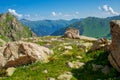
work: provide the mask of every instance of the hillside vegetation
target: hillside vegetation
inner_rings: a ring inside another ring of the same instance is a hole
[[[33,32],[27,27],[21,24],[15,17],[15,15],[14,17],[11,13],[7,13],[5,14],[0,14],[0,38],[1,38],[6,41],[10,41],[9,40],[13,41],[18,40],[22,38],[32,37],[34,34],[35,33],[31,33]]]
[[[69,79],[64,78],[60,79],[60,75],[62,75],[67,72],[68,72],[67,76],[72,78],[70,80],[118,80],[120,79],[118,74],[116,70],[111,67],[108,61],[107,57],[109,53],[103,50],[98,50],[93,52],[87,53],[86,52],[81,46],[81,45],[92,44],[93,42],[88,41],[84,40],[80,40],[74,39],[76,40],[65,38],[64,39],[59,37],[45,36],[47,37],[40,37],[34,40],[35,39],[27,39],[22,41],[30,42],[34,42],[38,44],[49,48],[53,50],[54,52],[54,54],[49,58],[49,62],[48,63],[44,63],[38,62],[31,64],[23,66],[19,66],[15,72],[11,77],[4,77],[0,79],[1,80],[50,80],[50,78],[57,80],[69,80]],[[103,70],[105,66],[108,66],[109,68],[109,73],[105,74],[104,72],[103,74]],[[69,64],[67,64],[72,62],[75,62],[77,66],[73,67]],[[99,65],[103,66],[103,69],[101,68],[96,69],[93,65],[99,66]],[[71,73],[72,75],[72,77],[68,74]],[[82,65],[78,65],[78,63],[80,64]],[[89,46],[88,48],[90,48]],[[3,74],[2,76],[4,76]]]

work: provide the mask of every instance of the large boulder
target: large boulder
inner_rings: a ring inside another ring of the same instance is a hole
[[[68,28],[65,32],[63,37],[67,38],[76,39],[80,39],[79,32],[80,31],[74,28]]]
[[[54,52],[45,47],[37,45],[37,44],[32,43],[28,42],[29,43],[20,41],[18,42],[13,42],[9,43],[4,46],[0,48],[0,60],[1,58],[0,63],[0,68],[6,67],[4,68],[10,67],[14,67],[22,65],[24,65],[37,61],[46,62],[48,61],[48,57]]]
[[[120,20],[112,20],[110,23],[111,32],[112,36],[112,42],[110,46],[110,52],[111,52],[108,57],[108,59],[113,67],[118,71],[120,72]]]

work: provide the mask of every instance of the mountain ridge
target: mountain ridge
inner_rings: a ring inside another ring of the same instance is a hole
[[[120,16],[115,16],[111,17],[103,18],[92,17],[88,17],[84,19],[82,19],[82,20],[69,25],[66,27],[60,29],[51,34],[53,36],[63,35],[66,29],[70,27],[72,27],[78,29],[80,31],[80,35],[89,36],[89,37],[102,38],[100,37],[110,38],[110,32],[109,23],[111,20],[115,20],[120,19]]]
[[[80,19],[65,20],[62,19],[58,20],[44,20],[32,21],[24,19],[20,20],[21,23],[31,28],[31,30],[39,36],[45,36],[50,35],[57,30],[70,24],[80,20]]]

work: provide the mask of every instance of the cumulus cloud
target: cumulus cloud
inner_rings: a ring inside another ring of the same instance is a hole
[[[57,16],[57,13],[56,12],[52,12],[52,16]]]
[[[103,5],[101,8],[99,5],[98,9],[108,13],[114,15],[119,15],[119,13],[115,11],[114,10],[113,8],[107,5]]]
[[[23,15],[16,12],[16,10],[12,9],[8,9],[8,13],[9,12],[13,15],[19,18],[21,18]]]

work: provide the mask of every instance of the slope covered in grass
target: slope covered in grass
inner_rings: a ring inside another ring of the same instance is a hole
[[[81,40],[77,40],[69,39],[65,38],[65,39],[58,37],[54,37],[49,36],[45,37],[40,37],[36,39],[39,40],[34,42],[43,46],[45,46],[53,50],[54,52],[54,54],[48,59],[51,60],[47,63],[44,63],[38,62],[23,66],[19,66],[15,72],[11,77],[0,78],[0,80],[47,80],[51,77],[56,79],[57,80],[58,76],[64,73],[65,72],[71,72],[73,76],[72,76],[71,80],[106,80],[118,80],[120,79],[118,74],[116,70],[111,67],[108,61],[107,57],[109,53],[104,51],[105,50],[100,50],[89,53],[86,53],[83,48],[80,47],[81,44],[92,43],[92,42]],[[105,65],[109,66],[110,71],[109,73],[105,75],[100,69],[96,71],[93,71],[93,67],[92,64],[100,65],[105,66]],[[73,61],[78,61],[84,63],[85,65],[79,68],[70,68],[67,64],[68,62],[72,62]],[[73,49],[67,48],[69,49],[65,49],[65,46],[71,46],[72,48]],[[33,42],[33,40],[29,39],[28,40],[24,40],[26,41]],[[83,58],[77,58],[77,56],[81,56]],[[44,70],[47,70],[47,73],[44,73]]]

